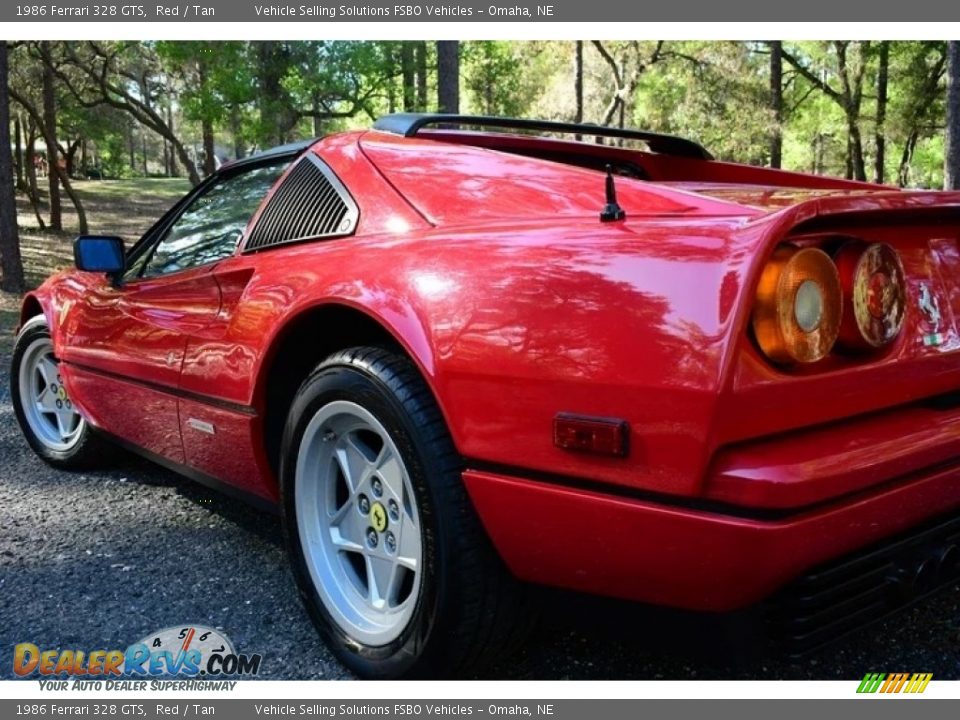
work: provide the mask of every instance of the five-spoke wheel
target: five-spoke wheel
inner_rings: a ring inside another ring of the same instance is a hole
[[[25,416],[31,428],[39,440],[53,450],[66,451],[77,441],[84,426],[84,421],[73,405],[63,381],[58,362],[54,355],[52,343],[49,338],[37,338],[26,350],[19,369],[19,388]]]
[[[384,645],[399,636],[412,615],[419,592],[418,572],[422,562],[422,543],[418,511],[409,477],[395,443],[381,423],[367,410],[354,402],[334,401],[321,408],[312,418],[303,435],[296,470],[297,517],[300,537],[311,575],[329,612],[358,639],[369,645]]]
[[[40,315],[26,322],[18,335],[11,364],[11,392],[16,416],[27,440],[36,453],[50,464],[66,469],[76,469],[88,467],[102,460],[102,445],[80,413],[69,393],[45,319]]]
[[[461,674],[501,651],[528,625],[522,622],[522,587],[511,578],[491,546],[468,499],[462,477],[462,465],[433,396],[409,358],[381,348],[360,347],[337,352],[319,364],[300,387],[290,409],[281,447],[280,470],[286,537],[296,583],[313,620],[336,656],[358,675],[371,678],[436,677]]]

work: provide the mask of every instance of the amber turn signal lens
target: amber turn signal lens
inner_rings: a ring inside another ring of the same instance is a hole
[[[752,320],[754,333],[761,350],[773,361],[783,364],[817,361],[829,353],[837,339],[842,312],[842,296],[837,268],[827,254],[816,248],[800,248],[790,245],[781,245],[761,273]]]
[[[868,350],[886,345],[898,336],[903,325],[905,310],[905,275],[899,256],[893,248],[883,243],[869,244],[856,240],[845,243],[836,254],[835,259],[845,300],[844,312],[838,342],[847,350]]]

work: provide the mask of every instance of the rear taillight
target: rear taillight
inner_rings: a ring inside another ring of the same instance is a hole
[[[820,249],[809,247],[801,248],[786,244],[778,247],[761,274],[752,320],[753,331],[761,349],[772,361],[783,364],[815,362],[829,353],[837,339],[842,315],[843,298],[837,268],[829,256]]]
[[[836,254],[835,259],[845,300],[844,315],[840,326],[839,343],[846,350],[868,350],[882,347],[893,341],[899,334],[903,324],[905,309],[905,279],[903,267],[896,251],[887,244],[879,243],[869,244],[854,240],[843,244]]]

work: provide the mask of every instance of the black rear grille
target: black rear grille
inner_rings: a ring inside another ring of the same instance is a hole
[[[960,576],[960,516],[953,516],[922,527],[855,555],[811,571],[792,583],[768,605],[772,637],[795,654],[801,654],[821,646],[850,631],[874,622],[957,580]]]
[[[356,204],[340,181],[326,165],[312,153],[307,153],[289,172],[267,203],[250,233],[243,251],[256,251],[291,242],[336,237],[351,234],[356,226],[358,211]]]

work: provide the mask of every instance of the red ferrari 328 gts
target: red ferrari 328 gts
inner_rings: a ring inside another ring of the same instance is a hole
[[[276,149],[223,167],[179,202],[127,252],[118,237],[85,236],[75,241],[76,270],[62,272],[25,297],[12,370],[13,399],[23,432],[40,457],[60,468],[87,466],[101,460],[104,440],[121,444],[197,479],[281,510],[298,587],[317,626],[339,658],[362,677],[433,676],[466,672],[517,637],[532,582],[703,612],[773,606],[782,632],[802,647],[817,643],[955,580],[960,566],[960,194],[897,191],[886,187],[720,162],[693,141],[646,132],[523,120],[441,115],[392,115],[366,130]]]

